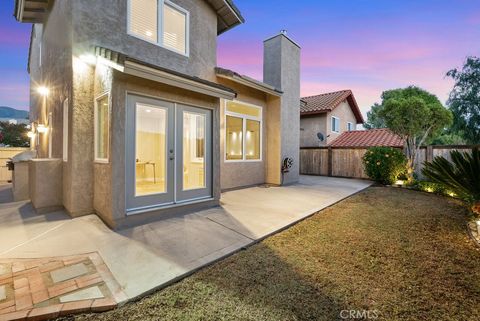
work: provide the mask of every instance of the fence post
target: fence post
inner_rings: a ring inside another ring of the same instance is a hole
[[[427,145],[426,152],[426,161],[428,162],[432,162],[433,160],[433,146],[429,145],[428,147]]]
[[[333,173],[333,158],[332,147],[328,147],[328,176],[331,177]]]

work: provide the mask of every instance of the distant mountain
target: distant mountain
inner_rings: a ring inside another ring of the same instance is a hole
[[[29,112],[24,110],[20,110],[9,107],[4,106],[0,106],[0,118],[19,119],[24,119],[28,118],[29,114]]]

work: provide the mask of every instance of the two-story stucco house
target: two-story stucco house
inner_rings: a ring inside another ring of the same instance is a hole
[[[63,206],[72,217],[96,213],[113,229],[218,205],[222,190],[262,184],[289,184],[299,180],[298,162],[299,154],[300,47],[283,32],[264,41],[264,78],[261,82],[217,66],[217,37],[245,21],[231,0],[16,0],[15,15],[18,21],[33,24],[28,67],[31,79],[31,120],[33,124],[32,140],[38,157],[29,163],[30,195],[33,204],[39,211]],[[288,172],[281,170],[286,158],[293,158],[293,165]]]
[[[356,130],[358,124],[363,124],[364,120],[358,105],[351,90],[340,91],[301,98],[300,115],[300,147],[316,147],[328,145],[341,135],[343,132]]]

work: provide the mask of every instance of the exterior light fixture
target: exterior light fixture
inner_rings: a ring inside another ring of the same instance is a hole
[[[402,186],[404,185],[404,181],[402,180],[397,180],[395,183],[395,185]]]
[[[27,137],[31,138],[35,137],[35,133],[33,131],[29,131],[27,134]]]
[[[37,88],[37,92],[41,95],[44,96],[48,96],[49,92],[49,89],[48,88],[44,86],[41,86]]]
[[[44,126],[46,125],[40,124],[38,125],[37,126],[37,132],[40,133],[46,133],[48,131],[48,127]]]

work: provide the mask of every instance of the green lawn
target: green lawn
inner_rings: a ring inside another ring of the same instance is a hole
[[[269,320],[273,321],[292,320],[339,320],[341,310],[374,310],[379,320],[480,320],[480,251],[467,235],[466,226],[467,212],[454,200],[430,194],[394,188],[373,187],[323,211],[287,230],[189,277],[140,301],[107,313],[77,316],[71,320]]]

